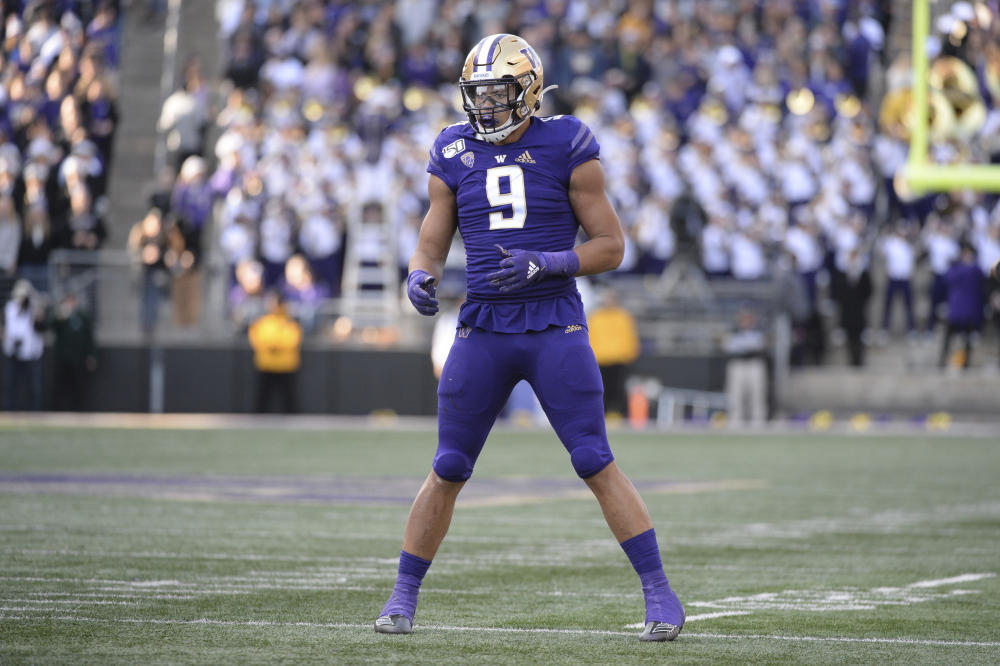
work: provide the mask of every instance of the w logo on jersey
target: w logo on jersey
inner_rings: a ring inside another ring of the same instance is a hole
[[[529,151],[525,150],[524,152],[515,159],[516,162],[524,164],[536,164],[535,160],[531,156]]]
[[[499,154],[501,155],[496,155],[494,156],[497,163],[503,164],[505,161],[507,155],[505,154]]]

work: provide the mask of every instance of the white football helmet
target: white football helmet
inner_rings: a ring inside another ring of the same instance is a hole
[[[494,34],[481,39],[467,55],[459,82],[464,108],[472,125],[481,139],[493,143],[502,141],[525,122],[539,108],[543,93],[543,67],[540,59],[532,47],[521,37],[510,34]]]

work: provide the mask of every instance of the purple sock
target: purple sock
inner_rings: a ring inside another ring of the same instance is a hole
[[[684,610],[679,600],[670,587],[663,568],[655,532],[651,529],[625,541],[620,544],[640,578],[645,600],[646,612],[646,622],[655,621],[679,625],[684,623]]]
[[[380,615],[390,615],[401,614],[413,621],[417,604],[417,597],[422,580],[432,562],[401,550],[397,577],[392,594],[383,609]]]

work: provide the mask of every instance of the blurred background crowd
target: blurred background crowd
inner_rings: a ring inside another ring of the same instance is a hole
[[[46,291],[48,254],[55,248],[93,250],[101,246],[106,236],[106,196],[117,120],[116,87],[120,48],[120,35],[117,2],[47,1],[3,2],[3,47],[0,56],[0,264],[0,275],[26,277],[39,291]]]
[[[546,83],[560,86],[546,97],[542,114],[574,113],[593,128],[601,143],[608,188],[627,231],[628,250],[618,274],[660,275],[678,253],[694,253],[707,276],[759,281],[788,266],[801,277],[806,299],[795,311],[803,329],[816,315],[818,286],[845,310],[864,310],[869,295],[853,286],[874,260],[887,272],[884,314],[870,325],[886,334],[892,324],[891,305],[902,302],[901,329],[932,331],[948,297],[946,274],[965,244],[983,274],[1000,256],[1000,208],[994,195],[920,196],[910,193],[897,175],[907,156],[909,56],[904,48],[891,55],[886,44],[891,2],[752,0],[733,2],[575,1],[476,2],[424,0],[364,3],[220,0],[216,6],[225,50],[225,91],[216,114],[205,98],[189,105],[192,129],[178,154],[199,153],[217,166],[200,174],[197,185],[219,200],[219,241],[233,277],[230,306],[238,312],[247,295],[278,287],[295,303],[339,294],[345,244],[345,215],[371,201],[382,202],[397,232],[399,265],[405,269],[426,204],[426,152],[439,128],[462,119],[455,82],[466,52],[485,33],[516,32],[533,44],[545,65]],[[996,6],[958,2],[936,24],[930,54],[941,59],[932,72],[936,85],[933,157],[940,162],[1000,162],[1000,46]],[[933,275],[928,309],[916,318],[911,282],[919,262],[926,260]],[[847,332],[870,326],[849,311],[842,314]],[[203,145],[204,125],[214,123],[220,134],[213,146]],[[187,86],[197,101],[198,77]]]
[[[542,114],[572,113],[591,126],[599,140],[608,189],[627,232],[627,257],[614,276],[663,276],[682,263],[694,263],[709,280],[769,281],[782,274],[796,277],[788,304],[805,362],[822,360],[820,314],[833,317],[856,365],[863,362],[862,348],[895,332],[978,331],[1000,308],[984,274],[1000,257],[1000,206],[995,195],[969,192],[924,196],[909,191],[898,176],[907,154],[910,85],[909,44],[891,45],[892,28],[910,28],[892,0],[512,0],[385,0],[361,3],[315,0],[215,0],[221,67],[209,73],[198,56],[185,60],[179,87],[164,101],[156,129],[167,137],[168,161],[126,243],[141,271],[142,330],[153,332],[161,298],[171,290],[178,322],[197,322],[204,287],[198,269],[207,253],[218,253],[225,267],[227,316],[241,332],[265,311],[265,292],[280,291],[309,334],[317,307],[343,294],[345,257],[350,242],[373,257],[386,249],[351,237],[351,216],[381,215],[394,231],[393,261],[403,275],[426,205],[427,151],[441,127],[464,120],[456,83],[465,55],[483,34],[519,33],[533,45],[544,63],[545,83],[560,86],[546,95]],[[0,114],[0,275],[25,278],[40,292],[46,291],[46,254],[54,247],[97,249],[105,238],[104,201],[117,117],[115,94],[120,45],[119,5],[109,0],[26,0],[5,2]],[[996,0],[951,3],[932,28],[932,159],[940,163],[1000,163],[1000,16]],[[982,284],[971,292],[949,270],[963,262],[975,268]],[[925,293],[914,294],[914,277],[921,268],[930,273]],[[164,2],[141,3],[153,21],[162,15]],[[865,315],[874,296],[885,305],[873,322]],[[452,275],[443,289],[458,296],[462,281]],[[875,266],[885,279],[870,280]]]

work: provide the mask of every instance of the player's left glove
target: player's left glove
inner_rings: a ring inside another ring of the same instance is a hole
[[[535,283],[549,275],[572,276],[578,272],[580,267],[578,255],[572,250],[560,252],[540,252],[517,249],[507,250],[496,244],[497,249],[501,256],[500,270],[487,275],[490,283],[504,293],[518,290]]]

